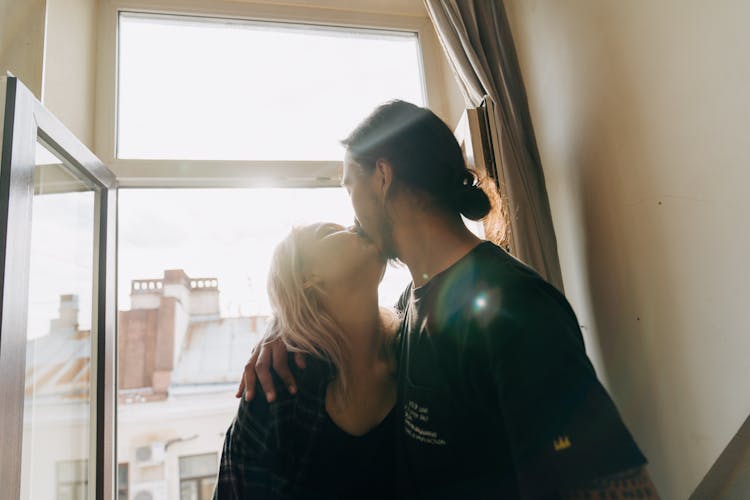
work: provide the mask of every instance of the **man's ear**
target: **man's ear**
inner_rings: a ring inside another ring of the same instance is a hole
[[[378,159],[375,164],[375,181],[376,183],[375,187],[384,199],[386,198],[393,184],[393,166],[387,159]]]

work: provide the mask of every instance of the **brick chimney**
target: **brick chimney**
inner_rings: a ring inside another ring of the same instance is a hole
[[[185,311],[189,313],[191,309],[190,298],[190,279],[182,269],[178,269],[174,270],[164,270],[163,287],[163,295],[166,297],[175,297],[181,304]]]
[[[181,347],[190,322],[190,280],[183,270],[166,270],[162,279],[148,279],[134,280],[131,285],[131,311],[120,311],[118,343],[120,352],[119,386],[123,389],[151,388],[155,394],[166,396],[171,379],[171,374],[178,359]]]
[[[50,321],[50,332],[65,331],[73,332],[77,331],[78,327],[79,299],[77,295],[73,294],[60,295],[59,317]]]

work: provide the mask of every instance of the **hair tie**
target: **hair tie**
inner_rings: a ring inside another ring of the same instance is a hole
[[[467,191],[477,187],[478,183],[478,179],[474,172],[467,170],[464,174],[461,183],[462,184],[461,191]]]

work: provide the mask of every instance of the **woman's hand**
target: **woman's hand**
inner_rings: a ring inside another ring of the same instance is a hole
[[[244,396],[246,401],[251,401],[255,395],[256,380],[259,380],[268,402],[273,402],[276,397],[276,389],[272,376],[271,369],[275,372],[283,382],[291,395],[296,394],[297,389],[296,382],[289,368],[287,357],[288,353],[285,345],[280,339],[259,342],[254,349],[248,362],[245,366],[242,378],[236,396],[238,398]],[[295,362],[300,369],[305,369],[305,361],[302,353],[294,353]]]

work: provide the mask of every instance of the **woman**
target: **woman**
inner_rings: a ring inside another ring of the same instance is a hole
[[[307,354],[306,369],[295,374],[299,383],[299,394],[294,397],[283,395],[269,404],[263,397],[250,402],[242,400],[236,417],[226,435],[214,499],[299,498],[392,498],[394,456],[396,384],[392,345],[398,321],[393,312],[378,307],[378,286],[386,265],[374,244],[357,232],[332,223],[320,223],[293,230],[277,247],[273,256],[268,284],[269,297],[273,313],[268,341],[280,339],[290,352]]]

